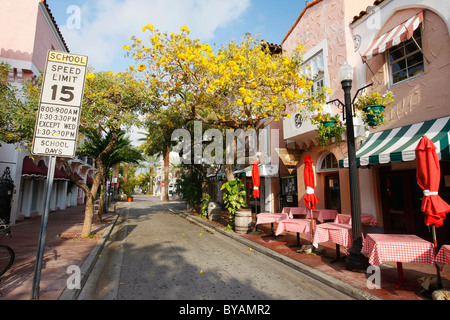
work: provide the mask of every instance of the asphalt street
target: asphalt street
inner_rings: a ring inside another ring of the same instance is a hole
[[[270,300],[348,300],[350,297],[296,270],[220,233],[205,229],[170,211],[153,197],[136,196],[123,212],[80,295],[79,300]]]

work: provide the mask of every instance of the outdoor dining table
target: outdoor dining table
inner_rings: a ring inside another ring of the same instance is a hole
[[[299,234],[302,233],[306,235],[306,237],[312,241],[312,234],[314,231],[313,229],[311,233],[311,220],[307,219],[291,219],[287,218],[289,219],[280,220],[275,234],[278,236],[279,235],[285,231],[290,232],[296,232],[297,234],[297,246],[300,246],[300,238]]]
[[[377,220],[376,219],[373,215],[367,214],[361,214],[361,224],[375,225],[377,224]],[[338,214],[335,219],[334,222],[337,223],[350,224],[351,226],[351,214]]]
[[[304,207],[290,207],[289,214],[289,218],[293,219],[295,215],[296,216],[304,216],[306,217],[308,213],[308,209]]]
[[[350,248],[352,244],[352,229],[351,225],[332,222],[326,223],[318,224],[315,230],[314,238],[313,243],[315,245],[322,242],[326,242],[330,240],[336,244],[336,260],[331,261],[333,262],[340,261],[340,245],[344,246],[346,255],[348,252],[348,248]]]
[[[313,212],[313,217],[322,223],[326,220],[334,220],[338,214],[338,211],[333,209],[314,209]],[[311,218],[311,215],[309,211],[308,212],[305,219],[307,219]]]
[[[436,256],[434,262],[438,265],[441,270],[443,269],[443,264],[445,264],[450,265],[450,245],[443,245]]]
[[[399,288],[401,285],[418,286],[415,284],[408,283],[404,277],[402,262],[419,263],[423,263],[434,264],[434,244],[415,235],[401,234],[367,234],[363,242],[362,252],[368,254],[370,265],[378,266],[387,261],[397,262],[398,280],[386,279],[386,280],[397,283],[396,288]]]
[[[288,218],[288,214],[284,212],[280,213],[261,213],[256,215],[257,218],[256,225],[263,224],[271,223],[271,235],[274,235],[274,223],[278,223],[281,220],[286,219]]]

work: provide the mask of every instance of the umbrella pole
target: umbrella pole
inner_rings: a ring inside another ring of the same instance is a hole
[[[313,232],[314,230],[314,220],[312,208],[312,204],[310,201],[310,211],[311,227],[311,233],[310,231],[311,237],[311,245],[313,244],[313,240],[314,236]]]
[[[437,244],[436,229],[435,224],[433,224],[432,227],[432,234],[434,245],[434,255],[436,256],[438,252]],[[442,289],[442,282],[440,274],[440,270],[437,264],[435,264],[435,266],[437,273],[437,277],[438,289]]]

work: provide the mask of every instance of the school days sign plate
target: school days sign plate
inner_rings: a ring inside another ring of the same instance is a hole
[[[88,57],[86,56],[50,50],[48,53],[41,93],[40,101],[37,115],[33,140],[32,155],[52,156],[73,158],[75,155],[85,81]]]

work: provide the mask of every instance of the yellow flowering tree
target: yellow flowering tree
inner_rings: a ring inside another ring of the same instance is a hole
[[[61,158],[62,162],[68,175],[74,183],[86,193],[86,199],[85,218],[81,236],[86,237],[90,234],[94,209],[93,203],[104,174],[104,164],[118,140],[120,130],[129,128],[133,125],[139,125],[139,115],[150,108],[152,96],[148,87],[143,82],[138,80],[129,72],[93,72],[91,69],[86,78],[80,122],[81,129],[79,133],[78,142],[83,143],[84,139],[83,132],[95,130],[105,137],[109,137],[109,139],[96,154],[91,156],[96,160],[96,172],[93,185],[89,188],[86,184],[76,179],[73,175],[67,158]],[[18,142],[28,142],[27,149],[31,147],[37,108],[39,103],[40,85],[35,85],[30,82],[24,88],[25,104],[29,112],[16,114],[15,119],[21,129],[23,136]]]
[[[232,41],[228,44],[220,47],[216,53],[211,46],[189,37],[190,31],[186,26],[182,26],[179,33],[160,32],[151,24],[143,26],[143,31],[149,34],[148,42],[131,36],[132,44],[122,46],[129,56],[135,59],[136,65],[129,68],[140,72],[152,91],[157,92],[159,105],[176,107],[180,112],[184,120],[200,120],[204,123],[234,128],[256,128],[261,120],[268,118],[278,120],[289,116],[288,111],[289,106],[297,106],[300,112],[320,108],[323,96],[311,95],[311,83],[302,74],[301,46],[290,55],[280,54],[271,54],[270,50],[258,38],[248,34],[244,36],[240,43]]]
[[[136,79],[131,72],[123,72],[115,73],[109,71],[105,72],[92,72],[87,75],[83,100],[81,123],[83,127],[97,130],[110,138],[106,142],[102,141],[101,146],[94,155],[97,170],[93,180],[93,184],[90,189],[86,184],[71,177],[72,181],[86,193],[86,201],[85,218],[81,236],[85,237],[90,234],[93,215],[93,205],[94,199],[105,173],[105,164],[116,144],[119,138],[120,131],[128,129],[133,125],[139,125],[139,115],[146,111],[150,108],[152,96],[148,88],[143,82]],[[72,175],[67,159],[61,159],[70,178]]]

